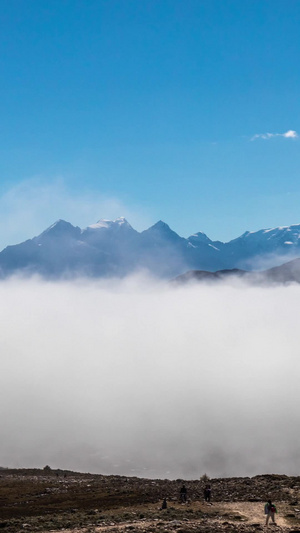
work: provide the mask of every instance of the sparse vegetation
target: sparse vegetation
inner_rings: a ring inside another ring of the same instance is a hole
[[[0,527],[6,533],[18,533],[22,530],[30,532],[41,532],[66,530],[73,533],[83,531],[100,532],[123,533],[124,529],[146,533],[173,531],[182,531],[182,533],[210,533],[216,530],[220,533],[249,533],[261,530],[264,523],[263,505],[267,495],[271,494],[278,507],[281,530],[285,532],[300,529],[300,513],[298,505],[300,494],[300,477],[275,476],[257,476],[253,478],[230,478],[209,480],[212,487],[212,504],[203,502],[202,482],[196,481],[186,481],[189,499],[188,504],[180,504],[179,499],[179,492],[182,481],[156,480],[86,474],[52,470],[49,466],[50,470],[1,470],[0,479]],[[168,509],[161,510],[162,499],[167,495]],[[201,481],[205,482],[210,478],[202,476]]]
[[[205,482],[203,483],[208,483],[210,479],[210,477],[205,473],[203,473],[205,474],[200,477],[200,481]]]

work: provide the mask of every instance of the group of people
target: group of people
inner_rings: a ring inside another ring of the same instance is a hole
[[[181,489],[180,490],[180,499],[181,503],[186,503],[187,501],[187,489],[185,485],[182,485]],[[211,487],[210,485],[206,485],[204,491],[204,499],[206,502],[210,502],[211,494]]]
[[[268,526],[270,519],[275,524],[276,524],[275,519],[275,515],[277,512],[276,506],[273,504],[271,500],[268,500],[266,504],[265,505],[264,510],[266,517],[266,526]],[[183,484],[180,490],[180,500],[183,504],[187,502],[187,489],[185,485]],[[211,501],[211,486],[207,484],[204,489],[204,499],[207,503]],[[162,505],[162,509],[166,509],[167,507],[167,501],[165,497]]]
[[[182,485],[181,489],[180,490],[180,500],[182,503],[186,503],[187,501],[187,490],[185,485]],[[206,485],[204,491],[204,499],[206,502],[210,502],[211,498],[211,487],[210,485]]]

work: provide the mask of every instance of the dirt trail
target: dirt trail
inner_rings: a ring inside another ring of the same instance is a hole
[[[177,527],[181,531],[193,533],[196,531],[206,533],[209,531],[223,531],[227,533],[228,528],[225,524],[235,525],[235,531],[244,531],[243,526],[250,526],[251,531],[268,531],[272,532],[289,531],[291,527],[280,512],[280,508],[276,516],[276,525],[270,523],[267,529],[265,525],[264,502],[218,502],[211,504],[204,504],[196,501],[191,507],[195,509],[200,508],[205,512],[206,509],[212,511],[212,516],[208,519],[190,518],[183,518],[162,523],[164,517],[162,514],[162,520],[158,519],[140,519],[118,523],[106,524],[102,526],[96,525],[92,528],[93,533],[122,533],[125,531],[134,533],[134,531],[145,532],[162,531],[176,531]],[[90,533],[92,529],[84,527],[65,530],[64,533]],[[55,531],[53,529],[52,533],[60,533]],[[159,527],[163,525],[162,529]]]
[[[264,503],[260,502],[227,502],[219,506],[226,512],[241,516],[246,518],[248,523],[257,523],[264,525],[266,518],[264,514]],[[280,527],[286,527],[289,525],[280,512],[280,508],[277,510],[279,511],[276,515],[276,524]],[[271,524],[271,522],[268,523]]]

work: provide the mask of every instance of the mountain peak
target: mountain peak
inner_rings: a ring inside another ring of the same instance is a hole
[[[158,239],[159,241],[179,242],[186,241],[169,227],[170,226],[161,220],[160,220],[149,228],[147,230],[143,231],[141,235],[146,236],[151,239]]]
[[[59,239],[78,238],[81,230],[78,226],[74,226],[70,223],[62,219],[59,219],[53,224],[40,234],[39,236],[34,238],[36,241],[41,242],[45,240]]]
[[[161,220],[160,220],[154,224],[154,225],[150,227],[148,231],[151,230],[167,231],[172,232],[172,231],[168,224]]]
[[[62,219],[59,219],[49,227],[42,233],[43,235],[51,233],[56,234],[67,231],[72,231],[77,228],[70,223]]]
[[[50,230],[56,227],[67,227],[71,226],[73,227],[71,223],[68,222],[63,219],[59,219],[56,221],[50,226],[44,231],[46,231]]]
[[[190,242],[199,243],[210,243],[212,242],[207,235],[203,232],[198,232],[188,237],[188,241]]]

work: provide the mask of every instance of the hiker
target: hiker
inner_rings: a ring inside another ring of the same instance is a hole
[[[182,485],[181,489],[180,490],[180,499],[182,503],[185,503],[187,500],[187,490],[185,486],[186,485]]]
[[[277,511],[276,506],[272,503],[271,499],[270,501],[269,499],[265,505],[264,510],[266,517],[266,526],[268,526],[268,523],[271,516],[271,518],[273,523],[276,524],[275,519],[275,513],[277,513]]]
[[[164,498],[162,504],[161,510],[166,509],[167,509],[167,502],[166,498]]]
[[[206,502],[210,502],[211,498],[211,487],[210,485],[206,485],[205,489],[204,490],[204,499]]]

